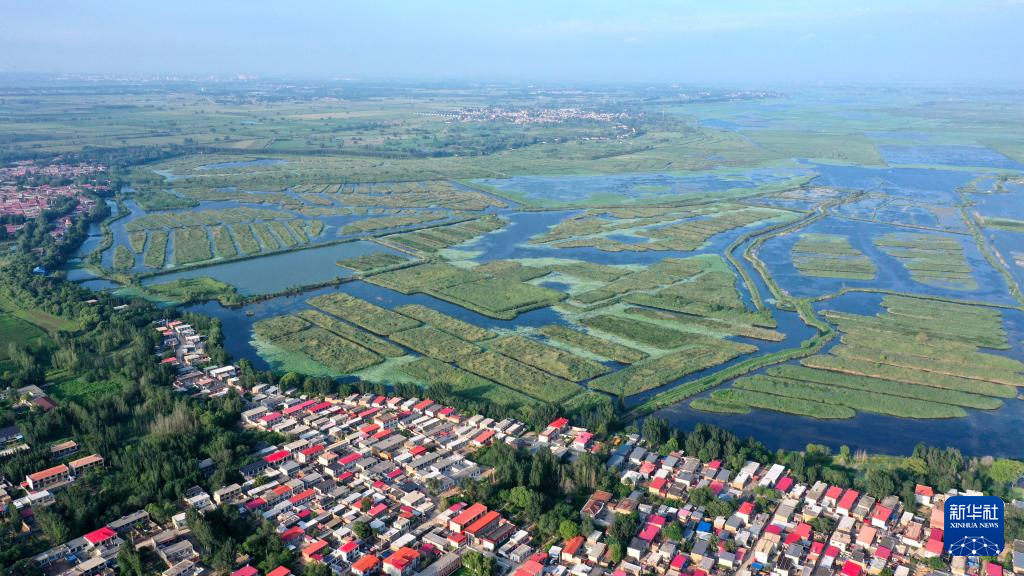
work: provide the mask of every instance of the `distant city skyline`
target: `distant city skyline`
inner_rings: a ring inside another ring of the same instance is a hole
[[[5,3],[0,31],[0,72],[147,74],[346,78],[366,80],[452,80],[602,82],[619,81],[739,84],[844,82],[1020,85],[1024,78],[1018,55],[1024,52],[1024,0],[814,2],[809,0],[705,2],[694,0],[630,3],[605,0],[554,2],[272,2],[196,2],[153,3],[41,0]]]

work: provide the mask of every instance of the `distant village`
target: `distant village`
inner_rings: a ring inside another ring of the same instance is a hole
[[[566,122],[583,120],[596,122],[623,123],[631,118],[627,112],[600,112],[578,108],[509,108],[493,107],[472,107],[443,112],[424,113],[424,115],[463,123],[493,121],[504,121],[519,125],[538,124],[558,124]]]
[[[58,159],[55,163],[42,165],[31,161],[21,161],[0,169],[0,218],[7,235],[14,235],[23,225],[23,221],[35,218],[47,209],[52,207],[58,198],[75,198],[78,202],[71,214],[58,220],[51,234],[58,238],[62,237],[77,217],[88,213],[95,204],[94,198],[85,193],[107,191],[109,187],[105,178],[92,178],[98,183],[78,183],[56,184],[51,182],[67,182],[95,176],[105,176],[107,167],[96,164],[64,164]]]
[[[721,460],[703,461],[679,451],[664,454],[648,449],[636,434],[619,435],[603,447],[591,432],[559,417],[538,433],[512,418],[500,420],[464,413],[427,399],[356,393],[345,397],[309,397],[265,383],[243,388],[235,366],[206,366],[205,337],[185,322],[167,321],[154,326],[163,339],[157,356],[179,372],[174,387],[183,394],[215,396],[237,390],[246,400],[242,426],[279,433],[287,441],[259,447],[239,471],[243,481],[208,491],[198,486],[186,491],[172,520],[161,526],[143,509],[35,555],[34,562],[49,575],[84,576],[115,573],[120,547],[154,551],[165,565],[164,576],[210,574],[186,519],[188,509],[203,514],[223,505],[270,523],[301,563],[323,563],[336,574],[362,576],[450,576],[460,570],[470,550],[494,558],[498,573],[516,576],[706,576],[721,574],[788,576],[1003,576],[1004,568],[989,559],[945,556],[942,505],[951,494],[918,484],[913,506],[905,507],[896,495],[878,499],[844,486],[798,483],[784,466],[747,461],[739,470],[729,470]],[[532,451],[547,450],[569,461],[585,453],[608,454],[607,469],[616,473],[625,489],[618,496],[598,489],[578,511],[593,530],[556,543],[535,541],[530,530],[481,502],[459,501],[458,486],[468,479],[487,478],[491,470],[473,461],[473,453],[497,442]],[[73,438],[51,446],[54,466],[28,475],[18,486],[6,485],[0,493],[0,505],[17,507],[27,527],[33,523],[33,511],[53,503],[53,494],[84,474],[103,474],[104,459],[100,454],[81,455]],[[621,514],[639,519],[620,560],[613,558],[607,536]],[[1016,541],[1005,551],[1015,573],[1024,574],[1024,542]],[[232,576],[263,576],[260,570],[241,559]],[[5,430],[2,444],[20,442],[15,430]],[[281,565],[264,576],[289,576],[292,570]],[[718,500],[733,503],[727,515],[716,514]],[[208,459],[199,463],[200,470],[214,466]]]

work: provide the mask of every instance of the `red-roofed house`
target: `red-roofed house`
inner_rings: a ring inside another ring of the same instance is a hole
[[[269,428],[273,426],[279,422],[283,419],[283,414],[276,412],[271,412],[273,413],[266,414],[259,418],[260,427]]]
[[[834,507],[838,501],[843,492],[842,488],[838,486],[830,486],[827,490],[822,500],[824,505],[830,507]]]
[[[934,491],[932,487],[925,485],[917,484],[915,487],[915,503],[923,505],[931,505],[934,495]]]
[[[379,571],[380,563],[380,559],[374,555],[366,555],[355,561],[351,566],[351,571],[358,576],[371,576],[375,574]]]
[[[400,548],[383,560],[383,572],[391,576],[407,576],[415,572],[419,562],[419,552],[413,548],[407,547]]]
[[[648,488],[650,492],[656,494],[660,496],[665,496],[667,493],[667,478],[661,477],[657,477],[652,480]]]
[[[585,538],[579,535],[567,541],[562,550],[561,557],[561,561],[568,563],[577,563],[580,559],[580,552]]]
[[[316,404],[318,400],[311,399],[293,405],[284,409],[283,412],[285,415],[289,415],[298,412],[311,406]]]
[[[741,503],[737,511],[737,516],[745,522],[748,523],[750,522],[751,518],[755,511],[755,504],[750,501],[746,501]]]
[[[99,546],[116,538],[117,534],[115,531],[108,527],[103,527],[88,533],[83,536],[85,540],[94,546]]]
[[[307,561],[315,560],[318,561],[322,559],[325,554],[324,549],[328,546],[328,542],[325,540],[319,540],[309,545],[303,549],[302,554],[303,558]]]
[[[487,512],[487,507],[480,503],[476,503],[461,512],[449,522],[449,529],[455,532],[463,532],[468,526]]]
[[[862,566],[852,561],[847,560],[841,571],[842,576],[860,576],[862,570]]]
[[[871,513],[871,521],[872,525],[880,528],[884,528],[892,514],[892,510],[878,503],[874,507]]]
[[[70,470],[68,466],[64,464],[60,465],[36,472],[28,475],[26,479],[28,486],[31,491],[40,491],[70,481]]]
[[[314,458],[325,450],[325,446],[321,444],[317,444],[301,450],[298,455],[297,459],[299,462],[304,464],[312,462]]]
[[[475,536],[482,531],[500,519],[500,513],[492,510],[488,512],[469,525],[464,531],[471,536]]]
[[[361,459],[362,458],[362,454],[355,452],[341,458],[337,461],[340,466],[346,467]]]
[[[588,431],[584,431],[579,434],[574,438],[573,443],[573,448],[580,450],[584,450],[588,447],[592,440],[594,435]]]
[[[288,501],[293,505],[301,505],[312,501],[316,494],[314,489],[310,488],[292,496]]]
[[[248,564],[231,573],[231,576],[259,576],[259,570],[252,566]]]
[[[483,446],[487,444],[491,441],[495,434],[494,430],[485,430],[475,437],[472,441],[475,445],[479,446]]]
[[[513,574],[513,576],[540,576],[544,570],[544,564],[537,560],[530,559],[518,567]]]
[[[286,450],[280,450],[267,455],[263,459],[268,463],[272,465],[280,464],[290,459],[291,454]]]
[[[553,428],[557,430],[561,430],[569,424],[569,420],[563,417],[562,418],[558,418],[549,423],[548,427]]]
[[[278,567],[269,572],[266,576],[289,576],[291,573],[290,569],[283,566],[278,566]]]
[[[860,495],[858,491],[850,489],[841,497],[836,507],[836,512],[844,516],[849,516],[851,512],[860,498]]]

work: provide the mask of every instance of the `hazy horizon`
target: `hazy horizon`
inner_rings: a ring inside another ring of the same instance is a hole
[[[1024,50],[1019,28],[1024,12],[1022,0],[862,2],[820,3],[798,0],[767,3],[746,0],[711,6],[693,0],[626,5],[608,1],[544,3],[531,1],[497,5],[463,2],[429,3],[305,2],[294,4],[223,2],[204,4],[191,0],[168,5],[139,5],[121,0],[110,2],[45,0],[5,6],[5,24],[0,30],[0,72],[13,73],[233,76],[397,80],[709,83],[720,84],[910,83],[935,85],[1022,84],[1024,72],[1014,57]]]

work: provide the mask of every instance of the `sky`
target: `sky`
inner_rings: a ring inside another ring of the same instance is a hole
[[[273,2],[261,0],[0,0],[0,72],[216,75],[311,78],[318,77],[372,80],[431,80],[720,83],[733,85],[775,83],[921,83],[943,85],[1024,85],[1024,0],[619,0],[469,0],[434,1],[292,0]]]

